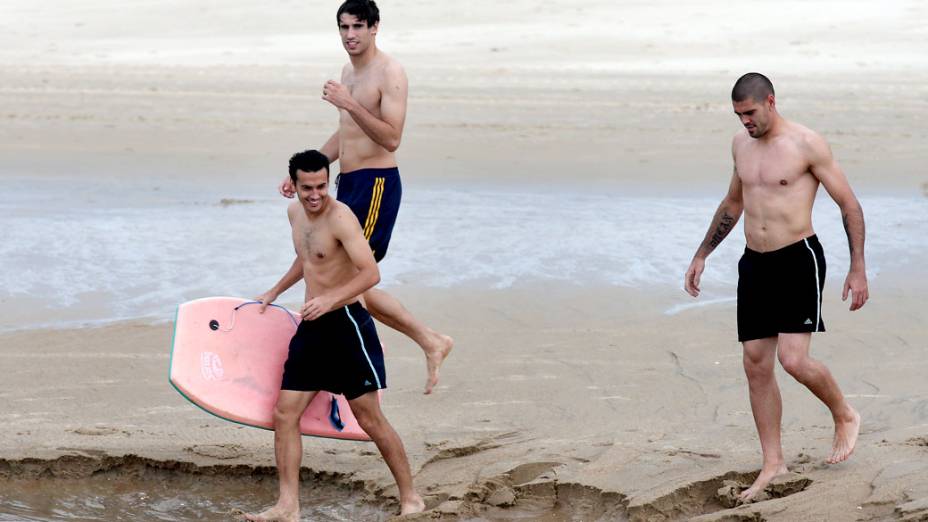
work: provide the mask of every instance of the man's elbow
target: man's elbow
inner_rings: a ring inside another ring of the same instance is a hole
[[[401,137],[397,137],[388,139],[384,146],[387,151],[392,153],[397,151],[399,147],[401,142]]]
[[[863,211],[858,199],[852,194],[840,198],[836,198],[836,202],[842,214],[842,215],[853,214],[862,214]]]
[[[741,197],[734,196],[728,196],[723,202],[722,207],[726,210],[733,215],[740,215],[743,210],[743,201]]]
[[[375,266],[369,275],[368,280],[369,288],[373,288],[375,286],[380,283],[381,279],[379,269]]]

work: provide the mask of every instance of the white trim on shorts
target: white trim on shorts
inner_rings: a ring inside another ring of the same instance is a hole
[[[359,341],[360,341],[361,349],[372,371],[378,389],[382,389],[378,374],[372,363],[365,346],[364,340],[357,323],[351,314],[347,305],[343,308],[353,324],[357,333]]]
[[[818,332],[821,321],[821,289],[818,271],[818,266],[816,254],[809,244],[807,238],[802,240],[806,247],[811,253],[814,264],[816,291],[816,306],[817,314],[814,332]]]

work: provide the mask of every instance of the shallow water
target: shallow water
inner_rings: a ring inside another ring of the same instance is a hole
[[[105,473],[81,479],[48,478],[0,480],[0,522],[121,521],[138,520],[172,522],[192,521],[236,521],[238,511],[253,512],[267,507],[275,499],[277,481],[268,477],[229,477],[177,474],[147,478],[128,477],[120,473]],[[313,485],[305,480],[301,484],[301,521],[326,522],[379,522],[388,520],[395,514],[393,509],[363,500],[363,492],[330,483]],[[580,513],[564,506],[552,506],[547,502],[527,502],[508,508],[482,507],[481,515],[462,519],[468,522],[586,522],[614,520],[590,514],[599,511],[589,506]]]
[[[0,480],[0,521],[117,521],[121,520],[182,521],[234,521],[232,514],[235,509],[251,512],[262,509],[275,500],[277,480],[266,477],[227,477],[192,475],[172,475],[140,478],[107,473],[79,479],[65,479],[57,478]],[[393,515],[391,509],[364,501],[362,492],[332,484],[313,485],[303,481],[301,489],[302,509],[301,520],[326,522],[383,521]]]
[[[217,188],[174,185],[143,190],[116,180],[87,185],[64,179],[42,186],[6,179],[0,199],[7,237],[0,247],[0,306],[0,330],[70,325],[124,319],[170,320],[177,303],[212,295],[256,296],[275,283],[292,262],[293,251],[285,210],[288,201],[274,194],[256,200],[247,195],[267,192],[248,187]],[[679,288],[691,255],[703,236],[720,198],[690,197],[636,197],[594,192],[533,192],[474,187],[408,188],[387,257],[380,266],[384,286],[412,284],[444,288],[463,285],[502,288],[528,282]],[[861,199],[867,216],[867,266],[871,276],[928,263],[928,198],[872,197]],[[843,278],[848,266],[847,244],[837,207],[820,193],[813,224],[826,250],[829,279]],[[737,260],[745,243],[739,226],[714,253],[703,277],[706,299],[734,296]],[[300,284],[279,299],[280,303],[302,302]]]

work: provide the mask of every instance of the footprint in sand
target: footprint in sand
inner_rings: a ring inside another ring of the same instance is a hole
[[[469,492],[471,496],[486,504],[497,507],[509,507],[515,504],[520,496],[532,496],[536,502],[546,497],[553,505],[557,498],[556,488],[553,486],[557,479],[556,468],[564,464],[557,462],[532,462],[519,465],[501,475],[489,479],[479,484],[475,484]]]
[[[126,436],[132,435],[127,431],[105,426],[98,426],[96,427],[83,427],[71,430],[71,432],[79,435],[92,436],[107,436],[120,434]]]
[[[747,503],[754,503],[789,496],[804,490],[812,483],[811,479],[797,473],[787,473],[773,479],[766,488]],[[749,488],[750,484],[725,479],[717,492],[717,497],[720,503],[727,508],[734,508],[743,503],[739,497],[740,493]]]
[[[239,445],[235,444],[219,444],[215,445],[197,445],[189,447],[184,450],[195,454],[196,455],[224,460],[234,459],[242,457],[250,456],[251,452]]]

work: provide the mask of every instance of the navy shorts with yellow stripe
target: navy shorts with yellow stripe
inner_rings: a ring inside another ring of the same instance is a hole
[[[375,258],[379,262],[386,254],[398,212],[402,194],[402,188],[398,168],[372,168],[340,173],[337,182],[337,200],[349,206],[357,217],[361,225],[365,237],[368,241]]]

